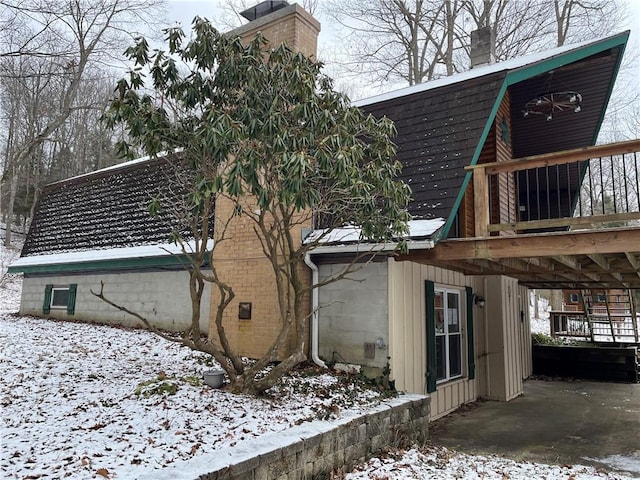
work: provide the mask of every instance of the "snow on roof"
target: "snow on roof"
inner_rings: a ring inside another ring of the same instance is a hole
[[[504,71],[513,70],[553,58],[571,51],[579,49],[589,45],[596,44],[612,36],[607,36],[596,39],[568,45],[523,56],[510,59],[499,63],[482,65],[461,73],[392,91],[355,101],[351,104],[355,106],[360,107],[433,89]]]
[[[346,227],[333,229],[328,232],[325,230],[313,230],[305,240],[306,243],[317,240],[320,245],[340,245],[356,243],[362,241],[361,228],[356,226],[350,226]],[[412,220],[408,222],[409,232],[408,239],[421,239],[431,236],[446,223],[445,219],[440,218],[435,219],[421,220]]]
[[[113,165],[89,172],[50,183],[49,185],[54,185],[60,183],[68,182],[68,181],[99,174],[113,170],[117,170],[138,164],[162,158],[168,155],[170,152],[162,151],[157,154],[153,157],[149,156],[145,156],[135,159]],[[182,152],[183,148],[176,148],[172,153],[174,154]]]
[[[179,244],[169,243],[159,244],[119,248],[102,249],[74,252],[69,252],[46,255],[39,255],[20,258],[11,264],[12,268],[20,267],[50,265],[86,263],[91,262],[98,261],[156,257],[174,255],[183,253],[182,249]],[[194,245],[192,241],[190,242],[185,242],[185,248],[187,252],[192,252]],[[208,239],[207,249],[211,249],[213,245],[213,241]]]

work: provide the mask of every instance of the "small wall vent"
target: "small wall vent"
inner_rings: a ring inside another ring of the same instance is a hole
[[[285,0],[268,0],[260,3],[253,7],[247,9],[239,13],[243,16],[243,17],[250,21],[252,21],[267,15],[276,11],[280,9],[288,6],[290,4]]]

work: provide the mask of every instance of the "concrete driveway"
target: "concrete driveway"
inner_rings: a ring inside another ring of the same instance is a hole
[[[432,442],[464,452],[478,454],[499,454],[509,458],[546,463],[569,464],[588,464],[640,478],[640,384],[628,384],[573,381],[551,381],[531,380],[525,383],[524,394],[508,403],[488,401],[482,401],[466,407],[430,424],[429,436]]]

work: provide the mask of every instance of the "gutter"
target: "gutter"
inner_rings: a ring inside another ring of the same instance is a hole
[[[365,254],[375,252],[393,252],[397,247],[398,243],[372,244],[361,244],[325,245],[316,247],[309,253],[314,254],[347,253],[356,253]],[[411,242],[407,242],[407,251],[415,250],[432,249],[435,245],[434,240],[430,239],[426,240]]]

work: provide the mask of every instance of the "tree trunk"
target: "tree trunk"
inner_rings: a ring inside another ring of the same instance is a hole
[[[562,290],[555,289],[550,291],[550,304],[551,310],[562,310]]]
[[[13,221],[15,201],[16,193],[17,195],[18,179],[18,174],[14,167],[12,174],[10,186],[10,193],[9,200],[6,213],[7,213],[5,227],[6,227],[5,234],[5,247],[11,247],[11,229]]]

